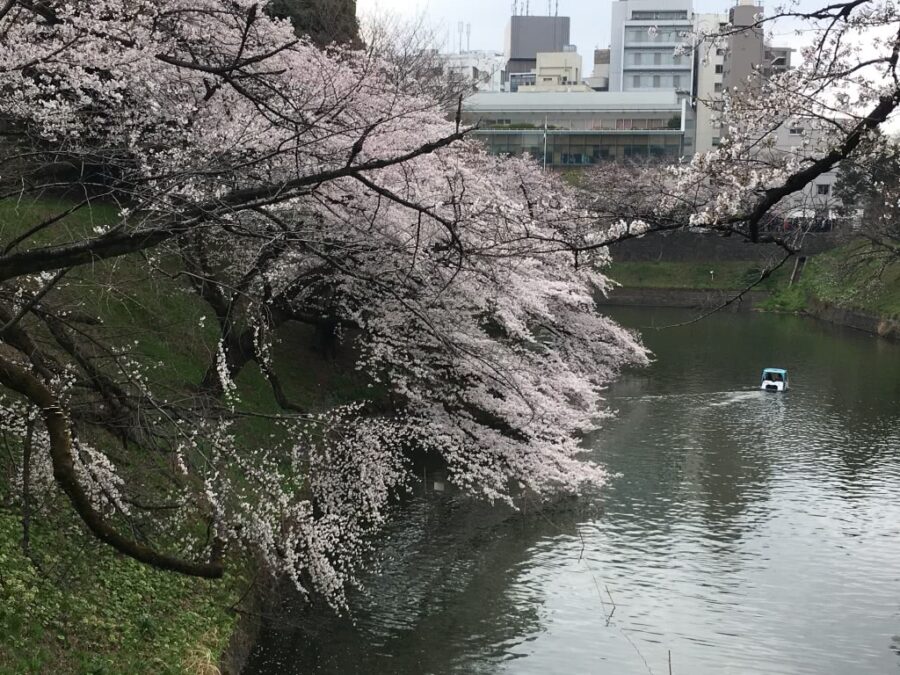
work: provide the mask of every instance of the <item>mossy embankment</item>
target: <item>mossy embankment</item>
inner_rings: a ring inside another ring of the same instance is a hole
[[[752,303],[745,303],[745,308],[805,314],[890,337],[900,337],[900,261],[889,262],[866,255],[861,242],[851,240],[833,248],[807,257],[795,283],[790,283],[797,258],[789,260],[754,287]],[[614,262],[606,273],[622,287],[611,294],[610,304],[617,304],[617,298],[635,304],[711,307],[742,291],[759,279],[762,271],[771,260],[625,260]]]
[[[682,289],[699,290],[730,290],[743,289],[760,279],[764,266],[756,261],[711,261],[707,262],[633,261],[613,263],[607,272],[609,276],[624,288]],[[755,287],[760,290],[773,291],[786,284],[790,276],[790,265],[784,265]]]
[[[809,257],[797,283],[791,286],[782,285],[776,288],[770,299],[762,305],[763,309],[807,314],[825,320],[849,326],[894,339],[900,339],[900,261],[874,257],[864,249],[865,243],[853,241],[827,252]]]
[[[214,673],[239,620],[235,609],[255,571],[252,563],[232,552],[223,581],[208,581],[157,571],[124,557],[87,533],[64,497],[54,493],[29,515],[27,543],[23,538],[21,480],[14,468],[21,464],[22,448],[0,431],[0,673]],[[129,355],[151,365],[154,384],[172,395],[198,385],[211,361],[217,345],[217,326],[208,307],[188,286],[164,257],[129,256],[73,270],[46,301],[76,308],[79,313],[98,318],[110,343],[129,346]],[[346,358],[320,355],[312,331],[296,326],[280,331],[273,355],[286,393],[293,401],[312,409],[373,394]],[[9,242],[18,234],[71,206],[72,201],[45,199],[34,201],[0,201],[0,241]],[[47,244],[73,241],[86,231],[104,227],[118,219],[117,206],[98,204],[77,211],[29,241]],[[237,381],[242,408],[271,415],[280,411],[266,380],[252,362],[243,369]],[[272,426],[263,419],[247,418],[237,430],[249,444],[268,437]],[[119,467],[143,466],[132,453],[147,452],[141,448],[116,446],[114,450]]]

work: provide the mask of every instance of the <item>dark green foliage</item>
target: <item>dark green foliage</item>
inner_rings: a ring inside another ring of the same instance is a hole
[[[317,46],[324,47],[332,43],[358,45],[360,41],[358,23],[356,17],[356,0],[273,0],[269,6],[269,11],[273,16],[290,19],[298,35],[307,35]]]

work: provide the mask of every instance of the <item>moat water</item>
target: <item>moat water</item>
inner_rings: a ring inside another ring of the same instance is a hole
[[[599,497],[570,500],[547,509],[518,512],[476,504],[442,487],[442,476],[429,475],[387,534],[362,590],[352,595],[350,616],[338,617],[325,607],[306,607],[288,598],[270,612],[246,672],[256,674],[587,673],[685,675],[757,674],[882,674],[900,671],[900,346],[811,320],[771,315],[719,314],[687,327],[656,330],[689,317],[676,310],[620,310],[612,313],[623,323],[641,330],[656,359],[652,367],[627,373],[607,394],[617,416],[586,441],[594,457],[615,474]],[[785,395],[756,391],[760,370],[767,365],[788,368],[793,386]]]

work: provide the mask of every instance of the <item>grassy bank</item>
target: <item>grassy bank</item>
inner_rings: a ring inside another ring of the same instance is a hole
[[[680,262],[614,262],[606,273],[625,288],[683,289],[706,290],[733,290],[745,288],[759,278],[762,270],[760,264],[754,261]],[[761,290],[774,290],[787,283],[792,268],[786,264],[756,287]]]
[[[855,311],[886,319],[900,319],[900,262],[882,267],[879,263],[860,258],[859,244],[850,243],[823,254],[809,258],[799,283],[792,287],[781,286],[764,307],[771,310],[797,312],[808,311],[814,302],[826,303],[837,308]]]
[[[754,288],[772,293],[771,298],[760,305],[764,310],[802,313],[809,311],[814,303],[826,303],[837,308],[851,310],[887,319],[900,319],[900,262],[883,267],[875,262],[866,262],[860,255],[860,243],[851,243],[809,258],[798,284],[788,286],[795,261],[791,260]],[[706,290],[741,290],[760,277],[759,262],[745,261],[705,262],[661,262],[614,262],[607,271],[610,277],[626,288]]]
[[[211,673],[231,634],[237,616],[228,609],[240,596],[241,575],[212,582],[157,571],[121,556],[84,533],[61,501],[56,515],[36,519],[31,531],[28,555],[23,551],[21,518],[8,512],[0,512],[0,674],[38,673]]]
[[[32,514],[28,547],[24,548],[19,493],[13,467],[22,452],[0,434],[0,673],[213,673],[235,625],[236,615],[232,608],[244,591],[252,571],[239,559],[230,560],[225,580],[212,582],[159,572],[121,556],[86,533],[65,499],[53,496],[49,507]],[[111,343],[130,346],[131,354],[154,366],[153,377],[158,386],[176,392],[200,382],[216,348],[217,330],[210,309],[181,281],[153,270],[152,264],[166,268],[166,260],[149,261],[138,255],[81,268],[67,276],[65,286],[50,298],[99,319]],[[296,326],[281,331],[272,357],[282,365],[282,383],[289,398],[313,409],[372,393],[346,360],[327,360],[314,351],[311,331]],[[67,202],[44,199],[33,203],[0,202],[0,237],[4,241],[68,207]],[[84,231],[101,228],[117,219],[116,207],[98,204],[71,214],[60,225],[36,238],[45,244],[71,241]],[[251,362],[237,380],[242,407],[259,413],[275,413],[279,410],[267,382]],[[271,430],[268,422],[250,419],[240,424],[238,431],[246,441],[267,438]],[[138,448],[116,448],[120,465],[129,466],[129,453],[143,452]]]

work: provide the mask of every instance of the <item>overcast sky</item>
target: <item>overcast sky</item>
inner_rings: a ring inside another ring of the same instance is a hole
[[[504,51],[505,29],[511,14],[512,0],[357,0],[358,12],[362,18],[370,15],[387,14],[413,19],[422,17],[446,43],[445,51],[456,51],[458,47],[458,22],[471,23],[471,48]],[[584,59],[586,71],[590,69],[593,49],[609,47],[611,0],[559,0],[559,15],[571,17],[571,39]],[[694,12],[724,12],[734,4],[734,0],[694,0]],[[548,0],[529,0],[531,15],[546,15]],[[526,0],[519,0],[521,6]]]

